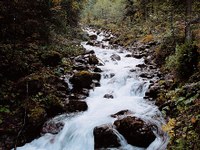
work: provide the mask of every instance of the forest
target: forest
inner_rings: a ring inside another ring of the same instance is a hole
[[[93,29],[112,33],[115,38],[109,39],[109,44],[122,47],[127,50],[133,52],[133,57],[142,58],[145,50],[144,46],[148,45],[150,50],[145,57],[151,59],[145,59],[146,64],[153,64],[160,72],[160,78],[150,86],[145,95],[149,99],[153,99],[167,123],[162,126],[163,131],[168,134],[169,140],[166,149],[173,150],[200,150],[200,0],[36,0],[1,0],[0,4],[0,113],[0,150],[15,149],[41,136],[41,131],[46,121],[60,114],[69,113],[88,110],[86,104],[70,100],[78,97],[82,94],[79,88],[75,86],[75,82],[82,82],[80,78],[89,82],[94,79],[99,80],[98,74],[85,71],[76,72],[73,70],[78,70],[76,65],[74,59],[87,53],[81,43],[82,41],[91,41],[91,37],[82,29],[88,27]],[[88,62],[91,66],[98,64],[99,59],[91,51]],[[74,86],[72,92],[69,86],[63,78],[65,76],[74,76],[70,81]],[[139,53],[134,54],[135,49],[139,50]],[[87,86],[82,84],[81,87]]]

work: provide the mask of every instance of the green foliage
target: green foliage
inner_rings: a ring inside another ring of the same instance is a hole
[[[90,0],[85,7],[85,8],[82,13],[82,17],[84,21],[91,23],[89,22],[93,19],[96,20],[100,20],[102,19],[107,21],[108,22],[114,22],[116,23],[122,20],[124,11],[124,5],[123,0],[107,1],[109,0]]]
[[[0,113],[10,113],[9,107],[8,109],[5,105],[4,107],[0,107]]]
[[[195,70],[197,66],[198,62],[198,55],[197,48],[196,46],[191,44],[192,43],[185,43],[185,44],[178,46],[180,45],[177,45],[176,50],[174,55],[169,56],[168,60],[167,61],[167,68],[173,72],[177,80],[181,81],[184,80],[188,79],[192,74]]]

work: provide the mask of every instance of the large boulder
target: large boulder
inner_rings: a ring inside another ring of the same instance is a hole
[[[94,34],[89,36],[90,40],[97,40],[97,35]]]
[[[156,99],[161,88],[159,85],[160,84],[156,84],[152,85],[147,91],[146,90],[145,97],[153,98],[151,99]]]
[[[42,61],[45,65],[50,66],[56,66],[61,62],[62,56],[59,52],[55,51],[49,51],[49,52],[42,55],[41,58]]]
[[[73,100],[69,101],[69,102],[67,106],[67,111],[69,112],[73,112],[86,111],[88,108],[88,106],[86,102],[84,101]]]
[[[146,148],[147,147],[154,141],[156,137],[155,136],[151,129],[151,126],[146,123],[140,119],[135,117],[127,116],[129,117],[124,118],[120,120],[115,121],[114,124],[115,125],[117,130],[118,130],[120,134],[122,134],[129,144],[131,144],[135,146],[142,147]]]
[[[110,147],[108,148],[119,147],[120,145],[120,143],[118,138],[114,131],[113,126],[111,125],[100,125],[102,126],[95,127],[93,131],[94,137],[95,148],[106,148]]]
[[[97,80],[99,81],[101,77],[101,75],[97,73],[92,73],[88,71],[78,71],[80,72],[76,72],[73,76],[71,79],[70,77],[70,81],[73,85],[74,89],[90,88],[91,88],[91,84],[93,83],[93,80]]]

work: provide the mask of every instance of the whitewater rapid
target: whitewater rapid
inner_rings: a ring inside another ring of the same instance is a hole
[[[110,48],[108,42],[101,42],[105,37],[103,32],[98,35],[97,41],[104,45],[104,48],[87,45],[85,41],[82,44],[86,50],[94,50],[97,57],[102,61],[104,65],[98,67],[104,71],[101,73],[102,77],[100,83],[101,86],[90,90],[90,94],[86,101],[88,105],[88,109],[87,111],[71,115],[65,115],[65,114],[55,117],[60,121],[65,123],[64,127],[57,135],[49,134],[49,133],[44,135],[38,139],[33,140],[31,143],[28,143],[21,147],[18,147],[17,150],[94,150],[94,144],[93,129],[97,126],[104,124],[108,124],[112,123],[117,119],[109,116],[123,110],[131,110],[135,116],[147,122],[154,124],[158,128],[153,132],[156,134],[156,138],[154,142],[146,150],[162,150],[166,149],[167,142],[167,138],[159,132],[163,123],[165,123],[159,110],[153,103],[143,99],[145,92],[150,84],[150,80],[141,78],[139,76],[138,69],[136,65],[145,63],[143,59],[136,59],[132,57],[125,57],[131,53],[121,48],[114,49]],[[143,148],[138,148],[127,144],[125,139],[118,133],[121,140],[122,147],[118,148],[111,148],[109,149],[134,150],[143,150]],[[120,56],[121,60],[111,60],[111,56],[112,54]],[[108,99],[104,98],[104,94],[112,94],[114,98],[112,99]],[[97,34],[95,30],[87,29],[87,31],[90,35],[93,34]]]

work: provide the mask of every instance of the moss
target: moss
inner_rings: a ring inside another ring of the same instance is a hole
[[[53,66],[57,66],[61,61],[62,56],[59,52],[55,51],[51,50],[53,51],[48,51],[50,52],[45,53],[41,56],[42,62],[46,65]]]
[[[82,71],[75,73],[75,76],[92,76],[92,73],[88,71]]]
[[[173,72],[176,79],[177,80],[181,82],[187,80],[193,73],[196,69],[198,64],[199,54],[197,51],[197,47],[191,43],[187,43],[180,45],[179,47],[179,44],[176,48],[175,54],[170,56],[169,57],[167,61],[166,68],[172,71]]]
[[[46,113],[45,109],[39,106],[37,106],[34,108],[29,110],[28,117],[29,122],[34,124],[38,124],[36,123],[40,124],[44,122],[45,119],[46,121]]]

